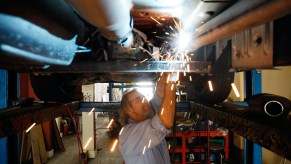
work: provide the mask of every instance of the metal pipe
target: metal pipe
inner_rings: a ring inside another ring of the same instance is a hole
[[[264,106],[264,111],[268,116],[275,117],[282,115],[284,111],[284,106],[278,101],[272,100],[274,101],[268,101]]]
[[[115,41],[125,47],[129,47],[133,41],[132,32],[133,23],[130,14],[131,0],[89,0],[85,1],[81,0],[68,0],[74,7],[80,15],[87,21],[98,28],[99,28],[103,36],[107,38],[108,40]]]
[[[276,95],[264,93],[261,93],[245,99],[245,101],[249,106],[251,111],[259,115],[271,117],[280,117],[284,118],[285,116],[287,119],[287,116],[291,108],[291,101],[288,99],[284,97]]]
[[[243,0],[239,1],[232,6],[221,13],[214,18],[208,21],[204,24],[199,27],[197,31],[195,31],[194,36],[195,38],[213,30],[218,27],[224,24],[233,20],[243,14],[251,11],[255,8],[259,6],[268,1],[268,0]]]
[[[14,64],[20,64],[24,63],[30,65],[44,65],[48,64],[59,65],[70,65],[75,55],[75,51],[77,50],[76,37],[70,40],[64,40],[51,34],[47,31],[19,17],[4,14],[0,14],[0,32],[1,30],[0,39],[0,52],[3,52],[0,59],[1,63]]]
[[[193,51],[204,45],[214,42],[218,40],[226,38],[233,35],[234,34],[250,28],[254,27],[258,25],[263,24],[268,22],[286,15],[290,13],[291,11],[291,0],[275,0],[268,2],[260,7],[257,8],[240,16],[233,20],[218,27],[213,30],[208,32],[201,36],[197,38],[193,41],[191,46],[190,51]],[[231,9],[233,12],[235,12],[235,10]]]

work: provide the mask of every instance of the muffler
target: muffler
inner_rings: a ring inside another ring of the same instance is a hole
[[[291,106],[291,101],[284,97],[276,95],[264,93],[261,93],[245,99],[245,101],[249,106],[250,110],[255,113],[262,116],[275,117],[287,117],[288,113],[290,112]]]

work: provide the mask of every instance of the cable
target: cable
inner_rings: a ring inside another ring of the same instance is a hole
[[[76,123],[75,118],[74,119],[73,115],[68,106],[65,106],[69,113],[72,121],[73,121],[74,128],[77,136],[77,138],[79,149],[79,159],[83,160],[84,158],[84,164],[88,163],[87,162],[85,157],[87,156],[84,154],[83,146],[81,141],[80,136]]]

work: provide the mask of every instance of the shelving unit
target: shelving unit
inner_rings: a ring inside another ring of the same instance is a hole
[[[180,138],[181,140],[181,145],[179,145],[174,148],[175,150],[175,154],[177,153],[181,153],[182,158],[181,162],[175,162],[175,164],[189,164],[200,163],[200,161],[188,162],[187,161],[187,153],[191,152],[189,146],[188,144],[187,146],[187,139],[192,139],[192,137],[201,137],[205,139],[207,142],[208,137],[222,137],[220,138],[224,139],[224,146],[225,160],[228,160],[229,156],[229,136],[228,132],[225,136],[219,131],[209,131],[209,135],[208,136],[208,131],[202,131],[189,130],[185,131],[177,131],[175,135],[176,139]],[[197,153],[206,153],[205,148],[201,145],[196,145],[198,146],[194,146],[194,148],[192,151],[192,152]],[[173,137],[173,136],[172,132],[171,134],[167,135],[166,139],[169,139]],[[173,147],[170,147],[169,153],[170,151],[170,154],[173,150]],[[206,159],[206,155],[205,154],[205,157]]]

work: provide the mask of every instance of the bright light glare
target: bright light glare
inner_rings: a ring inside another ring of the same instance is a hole
[[[231,85],[235,93],[236,97],[240,97],[240,95],[234,83],[231,84]]]
[[[178,38],[178,48],[181,50],[183,50],[187,48],[190,43],[191,39],[191,34],[189,33],[187,33],[183,31],[181,31]]]
[[[152,99],[153,95],[153,92],[154,86],[153,82],[138,82],[137,84],[136,82],[138,92],[142,93],[146,98],[148,100]]]

